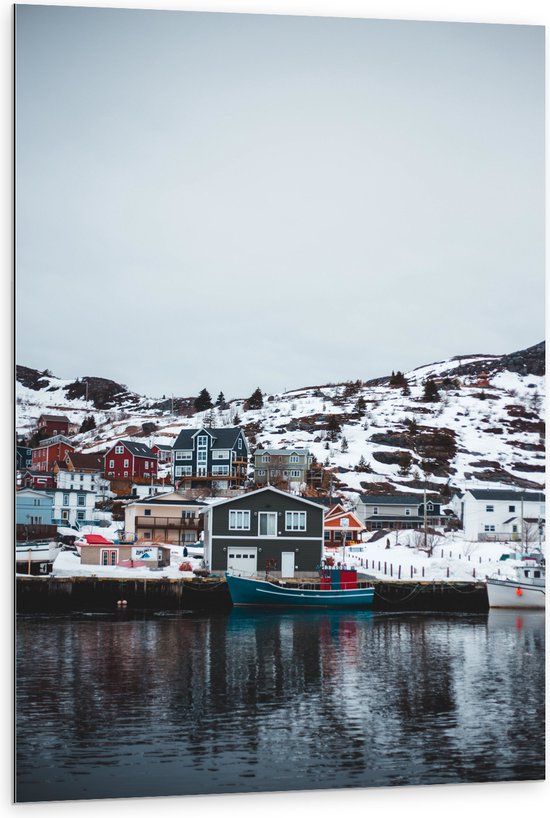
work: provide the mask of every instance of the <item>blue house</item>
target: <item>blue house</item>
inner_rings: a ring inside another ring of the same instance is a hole
[[[53,504],[54,500],[52,495],[32,489],[26,488],[16,492],[16,525],[53,525]]]
[[[173,446],[173,468],[174,482],[181,487],[187,489],[197,488],[210,485],[219,488],[238,488],[243,486],[247,478],[247,472],[249,452],[248,445],[243,432],[239,427],[209,428],[203,427],[199,429],[185,429],[181,431]]]

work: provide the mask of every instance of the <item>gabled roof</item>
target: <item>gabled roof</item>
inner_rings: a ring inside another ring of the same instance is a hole
[[[47,492],[46,490],[35,489],[27,487],[22,488],[17,490],[16,495],[16,500],[19,495],[23,494],[27,495],[29,494],[40,497],[47,497],[52,500],[53,504],[53,498],[51,492]]]
[[[153,454],[149,446],[143,443],[138,443],[126,440],[118,440],[108,451],[104,456],[104,458],[112,451],[115,446],[122,445],[134,456],[142,457],[146,457],[150,459],[156,460],[157,456]]]
[[[72,447],[74,450],[74,446],[68,438],[61,434],[48,438],[47,438],[39,442],[35,449],[45,448],[61,443],[65,444]]]
[[[155,443],[151,448],[156,448],[163,451],[172,451],[173,447],[169,445]]]
[[[409,506],[422,504],[424,500],[423,494],[419,493],[420,494],[408,495],[361,495],[360,498],[363,503],[369,505],[405,505]],[[426,498],[427,503],[431,502],[441,504],[442,502],[440,498],[433,498],[428,495]]]
[[[349,530],[364,529],[364,524],[357,516],[351,512],[343,512],[329,517],[325,517],[325,523],[324,521],[325,528],[341,530]],[[349,518],[349,526],[340,526],[340,520],[344,518]]]
[[[309,449],[305,448],[258,448],[255,452],[255,456],[260,455],[267,454],[277,456],[289,456],[293,454],[300,455],[309,455]]]
[[[69,423],[69,419],[67,416],[42,414],[38,420],[41,420],[53,422],[57,422],[61,421],[64,422]]]
[[[294,495],[271,486],[266,486],[251,492],[247,492],[235,497],[219,501],[209,504],[208,508],[205,509],[205,514],[222,505],[232,503],[245,497],[255,496],[261,493],[270,492],[278,494],[290,499],[307,504],[324,511],[324,506],[314,502],[299,495]]]
[[[325,520],[326,520],[333,516],[338,515],[346,511],[345,510],[341,503],[336,503],[330,507],[326,512]]]
[[[478,489],[468,489],[468,491],[475,499],[486,500],[498,500],[522,502],[520,500],[536,502],[545,502],[545,494],[542,492],[514,490]]]
[[[240,427],[211,428],[202,427],[198,429],[182,429],[172,448],[176,450],[179,449],[193,449],[193,439],[200,432],[206,432],[212,439],[211,447],[214,449],[226,449],[233,448],[240,434],[242,434],[246,446],[246,439]]]

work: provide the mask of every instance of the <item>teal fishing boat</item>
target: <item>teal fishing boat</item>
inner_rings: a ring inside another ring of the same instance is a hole
[[[233,606],[284,607],[356,608],[372,607],[374,595],[374,587],[358,587],[356,571],[345,571],[345,581],[341,577],[340,572],[335,571],[322,575],[320,584],[314,588],[295,585],[290,586],[261,579],[234,575],[228,572],[225,574]]]

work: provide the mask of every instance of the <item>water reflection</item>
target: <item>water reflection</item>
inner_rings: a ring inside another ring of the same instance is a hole
[[[18,800],[35,800],[247,791],[542,778],[544,773],[544,614],[492,612],[487,616],[384,615],[367,612],[254,612],[233,609],[229,614],[137,619],[72,618],[22,618],[18,625]]]

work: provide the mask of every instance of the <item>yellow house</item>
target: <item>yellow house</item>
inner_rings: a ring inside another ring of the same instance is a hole
[[[125,541],[139,541],[160,542],[183,545],[196,543],[203,528],[203,518],[201,512],[206,504],[200,501],[188,499],[178,492],[170,492],[138,500],[127,505],[125,511]]]

